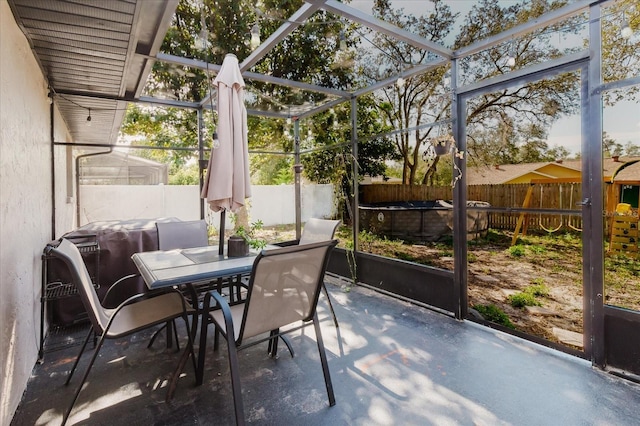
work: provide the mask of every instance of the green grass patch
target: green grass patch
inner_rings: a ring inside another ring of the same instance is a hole
[[[453,257],[453,250],[440,250],[438,254],[439,257]]]
[[[533,253],[536,254],[545,254],[547,251],[546,247],[539,245],[535,244],[537,245],[532,245],[527,248]]]
[[[538,301],[534,295],[525,292],[522,292],[509,296],[508,300],[511,305],[515,308],[523,308],[527,306],[542,306],[541,302]]]
[[[525,255],[526,253],[526,249],[524,245],[518,244],[510,247],[509,246],[508,252],[510,256],[515,258],[519,258]]]
[[[510,320],[507,314],[495,305],[492,304],[488,305],[476,305],[471,307],[481,314],[485,320],[493,322],[502,325],[511,329],[517,329],[514,325]]]
[[[549,291],[548,287],[544,284],[544,280],[541,278],[537,278],[532,281],[533,285],[529,286],[522,291],[513,295],[509,296],[508,301],[515,308],[523,308],[527,306],[542,306],[542,302],[538,298],[548,297]]]

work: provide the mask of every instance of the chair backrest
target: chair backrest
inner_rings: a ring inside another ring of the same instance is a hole
[[[81,254],[76,245],[63,237],[57,246],[47,245],[47,253],[52,256],[61,260],[67,265],[73,282],[77,289],[95,331],[101,334],[107,326],[110,317],[101,304],[97,293],[93,285],[92,281]]]
[[[338,220],[331,220],[312,218],[305,223],[299,244],[307,244],[320,241],[332,240],[336,229],[340,221]]]
[[[336,239],[322,242],[290,246],[278,249],[263,250],[255,260],[248,288],[243,320],[236,338],[237,344],[242,344],[242,339],[255,336],[301,320],[305,321],[313,318],[322,284],[330,253],[337,243]]]
[[[156,222],[158,237],[159,250],[169,250],[208,246],[208,238],[207,225],[205,220],[196,220],[192,221]]]

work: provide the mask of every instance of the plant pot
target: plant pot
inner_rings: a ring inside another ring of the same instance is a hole
[[[450,142],[446,142],[443,144],[440,142],[434,144],[434,147],[436,155],[441,156],[446,154],[450,152],[451,144]]]
[[[249,245],[247,241],[243,237],[234,235],[229,238],[227,244],[227,251],[228,257],[243,257],[249,255]]]

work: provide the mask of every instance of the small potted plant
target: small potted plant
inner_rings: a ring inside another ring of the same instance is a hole
[[[266,246],[266,240],[256,237],[256,232],[262,229],[263,225],[262,221],[259,220],[252,223],[248,228],[241,225],[236,228],[234,235],[230,236],[228,242],[228,257],[240,257],[248,255],[250,248],[261,249]]]
[[[439,136],[432,139],[432,143],[434,147],[436,155],[440,156],[449,153],[451,150],[453,139],[450,135],[445,135],[443,136]]]

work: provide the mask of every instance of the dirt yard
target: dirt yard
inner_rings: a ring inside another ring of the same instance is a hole
[[[564,234],[522,237],[516,246],[511,246],[511,233],[490,232],[485,239],[470,242],[468,247],[469,275],[469,307],[494,305],[506,314],[513,325],[518,331],[580,349],[583,328],[583,314],[581,240],[579,234]],[[422,245],[385,240],[363,232],[360,239],[361,251],[368,252],[451,270],[453,269],[453,253],[451,243],[429,243]],[[640,261],[617,256],[611,259],[608,255],[605,264],[605,282],[612,284],[607,286],[605,295],[607,303],[640,310]],[[535,286],[543,286],[548,294],[536,296],[535,300],[538,306],[513,307],[509,297]],[[295,232],[285,228],[263,230],[265,237],[268,241],[282,241],[295,239]],[[337,233],[342,247],[350,237],[350,229],[344,228]]]

